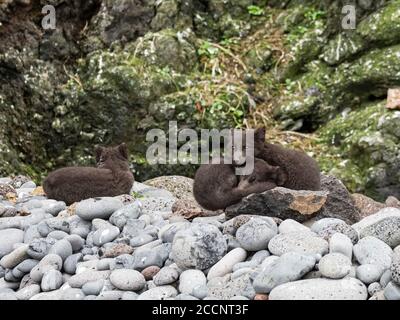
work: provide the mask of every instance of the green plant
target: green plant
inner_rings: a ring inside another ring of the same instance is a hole
[[[264,14],[264,10],[258,6],[254,5],[251,5],[247,7],[248,13],[251,15],[256,16],[260,16]]]
[[[212,57],[217,55],[219,51],[219,49],[211,44],[211,43],[207,41],[203,41],[203,42],[197,51],[198,53],[198,55],[203,56]]]

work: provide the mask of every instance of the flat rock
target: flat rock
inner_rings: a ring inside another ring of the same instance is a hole
[[[261,215],[283,219],[292,219],[298,221],[303,222],[313,217],[324,206],[327,199],[328,193],[324,191],[300,191],[278,187],[259,194],[253,194],[243,199],[239,203],[229,207],[225,211],[227,218],[231,218],[243,214],[248,214]]]
[[[394,208],[386,208],[381,210],[377,213],[367,217],[363,219],[359,222],[353,225],[353,227],[359,234],[360,238],[371,236],[375,237],[381,240],[393,248],[400,245],[400,209]]]
[[[97,218],[104,219],[108,219],[113,213],[119,209],[124,206],[123,202],[117,198],[107,197],[103,197],[101,198],[93,198],[84,200],[80,202],[76,205],[76,215],[85,220],[90,221]]]
[[[272,290],[269,296],[269,300],[366,300],[368,297],[367,287],[359,280],[352,278],[345,278],[340,280],[324,279],[313,279],[301,280],[284,284],[277,287]]]
[[[69,277],[68,284],[73,288],[80,288],[86,283],[98,280],[103,280],[107,279],[110,275],[110,271],[107,270],[103,271],[98,271],[88,270],[81,273],[74,275],[70,278]]]
[[[285,253],[292,252],[307,254],[320,254],[321,256],[328,252],[328,242],[322,238],[317,236],[315,233],[311,232],[289,232],[291,233],[279,234],[270,240],[268,247],[269,251],[273,254],[277,256],[281,256]]]
[[[290,252],[284,254],[267,266],[258,274],[254,280],[253,285],[257,293],[269,293],[274,288],[281,284],[301,279],[306,274],[314,268],[316,262],[315,258],[309,255],[300,254],[295,252]]]
[[[124,269],[113,270],[110,276],[110,280],[113,285],[117,288],[121,290],[130,291],[136,291],[140,290],[145,286],[146,282],[144,276],[139,272],[135,270]]]
[[[252,285],[252,282],[249,274],[245,274],[238,277],[232,280],[230,273],[228,275],[211,279],[207,284],[208,290],[208,297],[212,297],[221,300],[227,300],[233,297],[238,295],[243,296],[249,299],[253,299],[256,293]]]

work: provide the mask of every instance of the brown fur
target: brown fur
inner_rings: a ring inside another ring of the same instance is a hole
[[[235,169],[234,165],[226,164],[207,164],[202,166],[197,170],[194,181],[193,191],[196,201],[204,208],[210,210],[216,210],[223,209],[238,202],[243,198],[253,193],[260,193],[272,189],[277,186],[273,179],[267,179],[267,174],[264,176],[267,181],[257,182],[259,181],[248,182],[240,187],[238,185],[239,179],[235,174]],[[276,171],[264,161],[255,159],[255,170],[267,171],[267,167],[271,168],[271,173]]]
[[[254,148],[255,156],[266,161],[271,165],[278,166],[282,169],[284,175],[283,176],[285,181],[282,186],[294,190],[320,190],[320,170],[316,161],[304,152],[285,148],[278,145],[265,142],[265,128],[256,129],[255,135]]]
[[[59,169],[50,173],[44,181],[43,186],[45,192],[48,198],[64,201],[68,205],[85,199],[97,197],[114,196],[125,194],[129,194],[133,184],[134,178],[129,168],[127,147],[124,143],[118,146],[106,148],[100,147],[96,149],[96,156],[97,168],[91,167],[68,167]]]

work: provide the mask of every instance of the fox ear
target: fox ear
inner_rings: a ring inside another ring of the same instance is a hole
[[[95,150],[96,162],[99,162],[100,160],[100,158],[104,150],[104,148],[100,146],[97,146]]]
[[[282,186],[286,183],[287,179],[288,178],[286,173],[285,172],[282,168],[278,166],[279,167],[275,167],[275,181],[277,186]]]
[[[128,159],[128,149],[126,144],[124,143],[121,144],[117,147],[119,152],[123,158]]]
[[[265,142],[266,129],[264,128],[259,128],[257,129],[256,129],[254,133],[254,137],[255,141],[264,142]]]

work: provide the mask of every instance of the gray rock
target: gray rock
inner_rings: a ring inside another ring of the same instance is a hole
[[[295,232],[310,231],[310,229],[302,224],[294,220],[290,219],[287,219],[283,221],[282,222],[279,226],[279,233],[284,233]]]
[[[38,224],[38,230],[41,235],[41,236],[46,237],[50,232],[58,230],[61,231],[68,233],[70,232],[70,227],[69,223],[66,219],[62,218],[57,218],[52,218],[46,219],[42,221]]]
[[[311,230],[326,240],[330,240],[333,235],[338,233],[343,234],[350,238],[353,244],[357,243],[359,238],[356,230],[349,225],[344,221],[339,219],[331,218],[324,218],[317,221],[312,225]]]
[[[73,288],[82,288],[83,285],[89,282],[95,281],[98,280],[106,280],[110,275],[110,271],[106,270],[107,271],[98,271],[89,270],[85,271],[82,271],[84,272],[72,276],[68,281],[68,284]]]
[[[183,301],[192,300],[198,300],[200,299],[196,297],[191,295],[184,294],[180,294],[178,295],[173,299],[176,300],[185,300]]]
[[[357,267],[356,272],[356,277],[361,281],[367,285],[371,284],[371,283],[379,281],[384,271],[384,270],[381,265],[369,264],[364,264],[362,265]]]
[[[189,229],[179,231],[175,236],[172,246],[171,257],[179,267],[183,269],[192,268],[203,270],[209,268],[222,258],[225,254],[227,249],[227,244],[222,234],[218,228],[209,224],[193,223]]]
[[[384,291],[384,295],[387,300],[400,300],[400,285],[398,285],[395,283],[391,281],[385,288]]]
[[[71,275],[75,274],[78,262],[82,261],[83,257],[82,253],[77,253],[71,255],[66,258],[63,265],[64,269],[64,271]]]
[[[147,267],[152,266],[157,266],[161,268],[163,265],[166,258],[161,256],[158,252],[153,249],[147,249],[149,250],[136,251],[133,256],[134,258],[133,265],[133,269],[141,271]]]
[[[76,300],[84,300],[85,296],[82,290],[75,288],[69,288],[67,289],[62,291],[61,298],[61,300],[69,300],[67,301]]]
[[[171,266],[167,266],[160,269],[160,271],[153,277],[153,281],[155,285],[159,286],[171,284],[177,281],[180,275],[178,269]]]
[[[381,265],[384,269],[388,269],[390,267],[393,253],[391,248],[387,244],[380,240],[376,238],[372,237],[365,237],[360,240],[353,248],[353,253],[355,257],[360,264],[372,264]]]
[[[353,225],[354,229],[358,232],[361,238],[371,236],[377,238],[381,240],[393,248],[400,245],[400,209],[394,208],[385,208],[374,214],[369,216],[363,219],[359,222]]]
[[[31,272],[30,271],[40,262],[34,259],[27,259],[25,260],[19,264],[13,269],[13,273],[16,272],[17,272],[24,275]],[[14,276],[16,276],[15,273]]]
[[[120,232],[119,228],[115,226],[110,225],[106,227],[104,227],[94,232],[93,237],[93,241],[94,245],[99,246],[101,246],[107,243],[111,242],[119,236]]]
[[[18,300],[28,300],[34,296],[40,293],[40,286],[36,284],[32,284],[27,286],[17,291],[15,294]]]
[[[390,269],[391,275],[391,277],[395,283],[400,285],[400,246],[397,246],[394,251],[391,265]]]
[[[67,219],[70,225],[70,235],[74,234],[78,235],[84,239],[87,237],[91,230],[91,223],[88,221],[86,221],[75,215]]]
[[[245,260],[247,256],[247,254],[245,250],[241,248],[236,248],[229,252],[218,262],[213,266],[212,266],[208,272],[207,277],[209,279],[211,279],[215,277],[221,277],[226,275],[227,274],[232,272],[233,270],[234,265],[235,265]]]
[[[269,300],[366,300],[368,297],[367,289],[361,281],[353,278],[346,278],[338,280],[328,279],[324,279],[313,279],[301,280],[284,284],[277,287],[272,290],[269,296]]]
[[[0,265],[5,268],[7,269],[11,269],[13,268],[23,261],[29,258],[28,254],[27,256],[28,245],[25,244],[20,246],[14,250],[10,253],[6,255],[2,258],[0,260]]]
[[[142,211],[141,207],[142,207],[141,203],[139,201],[135,201],[135,202],[124,206],[116,211],[110,216],[109,221],[111,223],[117,227],[121,230],[126,224],[128,220],[132,219],[136,219],[141,215]]]
[[[246,274],[232,280],[230,273],[228,275],[211,279],[207,284],[209,296],[223,300],[227,300],[237,295],[244,296],[250,299],[253,299],[255,295],[255,291],[252,285],[250,275]]]
[[[165,286],[155,287],[148,290],[140,294],[137,300],[166,300],[166,299],[175,297],[178,293],[176,289],[172,286],[168,285]]]
[[[144,276],[139,272],[135,270],[124,269],[113,270],[110,276],[110,280],[113,285],[117,288],[121,290],[128,291],[136,291],[140,290],[145,286],[146,282]]]
[[[135,247],[139,247],[148,243],[156,239],[155,238],[155,237],[151,235],[146,233],[142,233],[142,234],[136,236],[130,239],[130,246]]]
[[[65,203],[61,201],[49,200],[45,200],[43,203],[43,207],[42,207],[45,212],[50,214],[53,216],[55,216],[63,210],[67,209],[66,208],[66,204]]]
[[[271,253],[275,255],[280,256],[288,252],[295,252],[307,254],[318,254],[323,255],[328,252],[328,242],[312,232],[290,232],[292,233],[279,234],[270,240],[268,248]]]
[[[259,215],[279,218],[283,220],[287,219],[291,219],[302,222],[312,218],[325,204],[327,197],[327,192],[323,191],[314,191],[294,190],[278,187],[262,193],[251,195],[242,199],[242,201],[237,204],[228,207],[225,211],[227,218],[232,218],[239,215],[244,214]]]
[[[0,292],[0,301],[7,301],[18,300],[15,293],[12,291],[8,292]]]
[[[107,197],[97,198],[87,199],[82,201],[77,204],[76,209],[76,215],[85,220],[90,221],[96,218],[104,219],[108,219],[113,213],[124,206],[123,202],[117,198]]]
[[[52,238],[56,240],[60,240],[63,239],[68,236],[68,233],[65,232],[60,230],[56,230],[51,232],[47,235],[48,238]]]
[[[37,229],[37,225],[32,225],[34,226],[29,226],[25,231],[24,238],[23,242],[27,244],[28,244],[34,240],[34,239],[38,239],[42,237]]]
[[[49,253],[50,254],[56,254],[60,256],[63,260],[63,261],[73,253],[71,244],[68,240],[64,239],[58,241],[50,248]]]
[[[247,222],[239,227],[236,233],[236,237],[240,244],[243,249],[250,251],[257,251],[262,250],[267,248],[269,242],[273,237],[277,235],[278,231],[278,227],[273,219],[268,219],[252,218]]]
[[[82,292],[86,295],[95,295],[95,296],[99,295],[104,286],[104,280],[98,280],[96,281],[92,281],[87,283],[82,286]]]
[[[31,269],[30,274],[31,279],[37,283],[41,282],[43,276],[46,271],[52,270],[56,270],[60,271],[62,267],[62,260],[60,256],[53,254],[48,254],[34,267]]]
[[[339,233],[334,233],[336,234],[333,234],[329,241],[329,252],[332,253],[340,253],[346,256],[351,260],[352,259],[353,251],[353,244],[349,237],[343,234]]]
[[[125,292],[122,296],[121,300],[137,300],[137,299],[139,295],[137,293],[131,292]]]
[[[202,271],[198,270],[191,269],[182,272],[179,279],[179,291],[184,294],[192,295],[195,288],[203,286],[205,286],[207,282],[206,277]]]
[[[24,238],[24,233],[22,230],[16,229],[3,229],[5,230],[0,230],[0,259],[14,250],[13,249],[14,244],[18,243],[22,243]]]
[[[115,260],[112,258],[104,258],[106,259],[102,259],[97,262],[97,267],[96,265],[97,270],[101,271],[104,270],[110,270],[110,265],[113,264],[115,265]]]
[[[314,268],[316,262],[314,257],[294,252],[290,252],[285,254],[284,254],[272,263],[262,270],[254,280],[253,284],[254,288],[257,293],[269,293],[272,289],[281,284],[301,279],[306,274]]]
[[[150,214],[155,211],[162,212],[170,212],[172,211],[172,207],[176,200],[176,198],[172,197],[150,197],[146,198],[142,198],[139,200],[142,205],[142,210],[143,214],[150,213]]]
[[[338,179],[332,176],[321,174],[321,190],[325,191],[329,193],[326,201],[322,209],[317,216],[319,218],[337,218],[343,220],[347,223],[351,224],[359,221],[360,217],[360,212],[358,208],[354,205],[354,201],[352,196],[342,182]]]
[[[130,238],[134,237],[142,233],[146,225],[145,221],[136,219],[130,219],[132,220],[128,220],[126,224],[123,228],[122,235],[127,237]]]
[[[350,259],[346,256],[340,253],[331,253],[324,256],[319,262],[318,267],[319,265],[319,270],[324,277],[332,279],[340,279],[346,277],[350,273],[352,264]]]
[[[76,252],[83,248],[83,247],[85,244],[85,240],[80,236],[76,234],[66,235],[65,240],[66,240],[70,242],[73,252]]]
[[[380,283],[383,289],[384,288],[385,288],[392,279],[391,276],[391,272],[390,270],[386,270],[382,275],[380,279]]]
[[[47,270],[43,275],[43,277],[41,283],[41,288],[44,292],[56,290],[60,288],[63,283],[62,275],[60,271],[56,270]]]
[[[383,289],[380,284],[379,282],[375,282],[371,283],[368,287],[368,292],[370,296],[372,296],[376,294],[378,292],[382,291]]]
[[[109,269],[111,270],[120,269],[134,269],[135,267],[135,258],[131,255],[127,254],[123,254],[110,261],[109,265]]]
[[[42,238],[32,240],[29,244],[29,247],[27,251],[27,254],[32,258],[38,260],[40,260],[48,254],[51,248],[56,242],[57,241],[51,238],[44,239]]]
[[[192,292],[192,296],[198,299],[204,299],[208,294],[208,288],[205,283],[204,285],[197,285],[197,286],[193,288]]]
[[[183,222],[177,222],[163,226],[160,230],[158,235],[160,240],[161,239],[163,242],[167,242],[172,243],[176,233],[181,230],[184,230],[190,227],[191,225],[189,222],[185,221]]]

